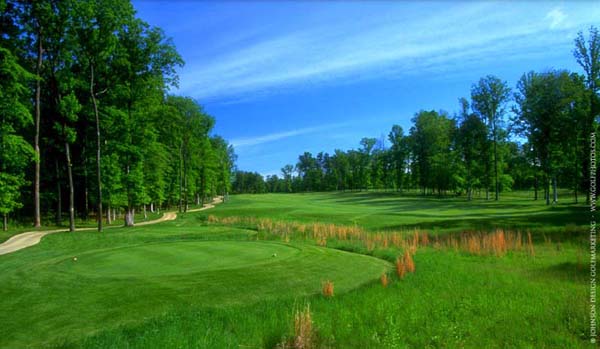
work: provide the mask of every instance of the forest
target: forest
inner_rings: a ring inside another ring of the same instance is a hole
[[[584,74],[558,69],[524,73],[513,89],[506,82],[493,75],[485,76],[472,85],[470,98],[459,98],[459,111],[451,115],[447,111],[421,110],[414,115],[410,129],[405,131],[400,125],[393,125],[387,137],[361,139],[359,148],[345,151],[337,149],[331,154],[322,151],[315,155],[305,152],[300,155],[296,164],[283,166],[280,175],[270,175],[264,178],[258,173],[239,171],[235,173],[233,191],[239,193],[289,192],[385,189],[401,191],[409,189],[432,195],[461,195],[470,201],[475,195],[482,198],[499,200],[501,193],[513,190],[533,190],[535,199],[543,199],[547,205],[558,201],[557,187],[571,189],[576,203],[581,194],[589,203],[590,155],[591,138],[598,125],[600,78],[600,39],[597,28],[591,27],[587,37],[581,31],[574,40],[573,56]]]
[[[122,215],[127,226],[133,225],[135,210],[146,212],[177,207],[183,212],[192,203],[201,204],[209,197],[229,191],[234,149],[221,137],[212,133],[215,121],[193,98],[171,94],[171,90],[178,86],[177,69],[185,63],[173,43],[160,28],[154,27],[137,17],[133,5],[125,0],[75,1],[32,1],[0,0],[0,211],[6,231],[9,216],[19,222],[37,227],[50,224],[62,225],[64,215],[68,216],[70,230],[74,231],[76,219],[96,219],[102,232],[103,216],[108,224]]]

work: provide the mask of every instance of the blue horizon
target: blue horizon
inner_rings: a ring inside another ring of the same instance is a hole
[[[239,3],[134,1],[138,16],[152,25],[162,27],[168,37],[172,37],[187,65],[179,71],[181,86],[172,92],[189,96],[197,100],[217,121],[214,131],[235,146],[238,168],[267,175],[276,174],[285,164],[295,164],[297,157],[305,151],[316,153],[357,148],[361,138],[386,136],[393,124],[399,124],[407,134],[412,116],[420,110],[444,110],[451,114],[458,110],[458,97],[469,97],[471,85],[484,75],[496,75],[513,88],[521,75],[532,70],[564,69],[581,72],[572,54],[573,42],[578,31],[586,31],[600,16],[600,4],[589,2],[561,3],[515,3],[487,2],[483,3],[409,2],[392,3],[330,2]]]

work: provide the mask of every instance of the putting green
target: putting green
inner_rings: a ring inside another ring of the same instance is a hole
[[[270,300],[303,297],[321,293],[322,281],[329,280],[333,282],[336,296],[377,278],[392,267],[390,263],[373,257],[309,245],[263,241],[205,240],[179,240],[81,250],[49,258],[43,249],[25,251],[38,260],[25,263],[23,267],[6,270],[0,277],[1,285],[0,294],[19,294],[7,304],[5,296],[0,319],[4,335],[0,342],[1,347],[23,347],[23,342],[38,348],[67,336],[71,340],[84,337],[101,330],[125,324],[139,323],[182,307],[206,308],[248,304]],[[76,235],[57,235],[50,238],[79,239]],[[27,323],[10,321],[14,318],[27,319]],[[23,326],[30,328],[30,332],[20,331]],[[32,341],[30,333],[37,333]],[[35,317],[30,315],[35,308]],[[10,260],[13,256],[3,257]]]
[[[195,241],[160,242],[104,249],[95,249],[46,261],[38,266],[53,276],[53,280],[70,279],[85,281],[84,287],[95,293],[111,284],[112,290],[122,287],[136,297],[145,293],[176,294],[190,302],[206,305],[220,305],[272,298],[293,297],[320,293],[322,281],[332,280],[337,294],[350,290],[368,281],[376,279],[392,266],[387,262],[373,257],[304,244],[287,244],[270,241]]]
[[[197,241],[193,242],[179,242],[147,244],[132,247],[113,249],[102,251],[94,251],[77,256],[64,259],[56,266],[64,271],[97,276],[122,277],[135,277],[181,275],[218,270],[233,269],[244,267],[251,267],[280,261],[298,254],[302,250],[287,245],[272,243],[238,242],[231,241]]]

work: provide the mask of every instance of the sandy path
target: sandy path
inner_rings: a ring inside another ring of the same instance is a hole
[[[27,232],[15,235],[0,245],[0,255],[7,254],[16,251],[38,244],[43,237],[49,234],[61,232],[68,232],[68,229],[55,229],[57,230],[37,231]],[[178,217],[176,212],[165,212],[161,218],[154,220],[142,222],[135,224],[135,226],[141,226],[160,223],[162,222],[174,220]],[[221,196],[215,198],[212,202],[204,207],[197,209],[189,210],[186,212],[195,212],[213,208],[217,204],[223,202],[223,200]],[[87,228],[79,228],[75,231],[92,231],[98,229],[94,227]],[[122,226],[107,226],[106,229],[120,227]]]
[[[223,198],[222,196],[218,196],[214,198],[212,202],[205,205],[204,207],[196,209],[187,210],[187,212],[196,212],[209,209],[214,207],[215,205],[223,202]]]

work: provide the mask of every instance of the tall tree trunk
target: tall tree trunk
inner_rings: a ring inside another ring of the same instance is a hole
[[[578,196],[579,176],[579,165],[578,161],[579,155],[578,144],[577,140],[578,134],[576,131],[575,152],[575,160],[574,173],[574,197],[576,205],[578,202]]]
[[[184,158],[183,167],[183,185],[184,199],[184,203],[183,211],[186,212],[187,212],[188,204],[188,194],[187,175],[187,160],[186,162]]]
[[[557,184],[557,180],[556,175],[553,175],[552,181],[553,193],[553,203],[555,203],[555,205],[558,201]]]
[[[495,181],[495,201],[499,201],[499,185],[498,168],[497,147],[497,145],[496,126],[494,125],[493,135],[494,139],[494,161]]]
[[[98,206],[97,220],[98,224],[98,231],[101,232],[103,231],[102,220],[103,211],[102,204],[102,192],[101,169],[101,146],[100,123],[97,102],[94,90],[94,64],[90,64],[90,94],[93,104],[95,116],[96,128],[96,143],[97,148],[96,159],[97,164]]]
[[[125,226],[128,227],[133,227],[134,225],[134,219],[135,209],[128,207],[128,208],[125,215]]]
[[[550,205],[550,178],[547,176],[546,175],[545,182],[545,191],[546,205]]]
[[[147,220],[148,217],[147,216],[146,204],[143,205],[143,210],[144,220]]]
[[[36,228],[41,227],[40,196],[40,170],[41,166],[40,141],[41,104],[41,74],[43,54],[42,37],[42,33],[41,35],[42,28],[38,28],[37,37],[38,43],[36,71],[37,76],[35,96],[35,124],[34,147],[36,158],[35,164],[34,185],[34,225]]]
[[[112,222],[111,217],[111,208],[110,203],[111,202],[107,203],[107,208],[106,213],[107,219],[107,223],[109,226]]]
[[[538,189],[539,191],[538,185],[539,187],[538,180],[538,176],[536,175],[534,179],[534,200],[537,201],[538,199]]]
[[[8,229],[8,214],[4,213],[3,216],[3,231],[7,231]]]
[[[57,193],[57,209],[55,219],[56,225],[59,226],[62,224],[62,197],[60,179],[58,158],[55,158],[56,177]]]
[[[182,175],[183,169],[183,164],[182,166],[183,156],[182,152],[183,150],[183,143],[180,148],[180,152],[179,171],[179,212],[183,212],[183,173]]]
[[[86,148],[84,144],[82,152],[82,156],[84,160],[83,169],[84,167],[84,220],[86,221],[88,220],[89,212],[89,201],[88,180],[88,174],[87,167],[85,162],[86,156]]]
[[[72,166],[70,152],[70,147],[68,142],[65,142],[66,157],[67,163],[67,170],[69,185],[69,232],[75,232],[74,211],[74,192],[72,172]]]

